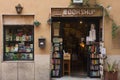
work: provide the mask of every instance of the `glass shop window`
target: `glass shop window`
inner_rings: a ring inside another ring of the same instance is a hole
[[[32,25],[4,25],[4,43],[3,48],[4,46],[4,50],[3,53],[4,51],[3,60],[6,61],[14,61],[19,60],[17,61],[22,60],[22,61],[27,60],[34,60],[34,26]]]

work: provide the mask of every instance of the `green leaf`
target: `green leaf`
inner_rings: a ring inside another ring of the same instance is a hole
[[[116,36],[116,32],[119,27],[113,20],[112,25],[112,38],[115,38]]]
[[[110,65],[107,61],[107,69],[109,73],[110,70]]]
[[[112,71],[115,72],[116,70],[115,66],[117,65],[118,66],[116,63],[116,61],[114,61],[114,62],[110,64],[110,63],[107,62],[107,70],[108,72]]]

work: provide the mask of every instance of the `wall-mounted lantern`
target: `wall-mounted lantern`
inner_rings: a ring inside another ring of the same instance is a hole
[[[20,14],[22,12],[23,8],[21,5],[22,4],[17,4],[19,5],[15,6],[17,13]]]
[[[45,48],[46,43],[46,39],[44,38],[39,38],[38,41],[40,49],[41,48]]]
[[[52,22],[52,19],[50,17],[47,21],[47,22],[50,26]]]

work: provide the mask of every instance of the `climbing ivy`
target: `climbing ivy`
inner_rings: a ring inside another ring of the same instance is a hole
[[[114,19],[112,18],[111,17],[109,11],[107,9],[111,7],[109,4],[106,8],[100,4],[96,3],[96,4],[98,7],[102,7],[104,9],[105,15],[108,19],[109,18],[110,21],[112,21],[112,38],[115,38],[117,33],[116,30],[117,32],[117,30],[120,26],[116,24]]]
[[[108,18],[109,18],[110,21],[112,21],[112,38],[115,38],[116,36],[116,32],[117,30],[120,26],[116,24],[114,20],[112,19],[114,18],[111,18],[110,14],[108,9],[112,6],[108,5],[109,6],[105,7],[101,4],[97,3],[97,0],[95,0],[95,5],[96,7],[100,7],[103,8],[104,12],[105,12],[105,16]],[[83,6],[90,6],[89,1],[90,0],[83,0]],[[74,5],[73,4],[73,0],[71,0],[69,7],[70,6]],[[77,6],[82,6],[80,5],[79,5]]]
[[[117,33],[117,30],[120,26],[118,26],[114,21],[112,24],[112,38],[115,38]]]
[[[89,6],[89,0],[83,0],[83,5],[85,5]]]

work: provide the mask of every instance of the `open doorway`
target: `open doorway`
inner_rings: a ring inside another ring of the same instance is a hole
[[[60,24],[64,27],[62,28],[63,30],[63,47],[65,48],[63,48],[65,51],[66,52],[70,50],[71,52],[70,51],[71,55],[71,76],[82,77],[87,77],[87,70],[88,72],[87,68],[88,66],[87,62],[88,63],[87,59],[88,57],[88,53],[86,47],[86,37],[90,35],[89,34],[91,24],[95,24],[96,28],[95,27],[96,32],[97,30],[96,35],[99,35],[99,19],[97,18],[64,18],[63,21],[65,21]],[[99,36],[97,36],[96,41],[96,42],[99,41]]]
[[[95,26],[96,34],[96,38],[95,42],[99,42],[101,38],[100,37],[101,33],[100,35],[100,18],[98,17],[80,17],[82,18],[78,17],[66,17],[62,18],[52,18],[53,22],[59,22],[60,25],[59,32],[60,37],[63,39],[63,44],[62,42],[63,49],[65,52],[69,52],[70,50],[71,58],[71,63],[70,61],[71,67],[70,65],[71,69],[71,76],[80,77],[87,77],[89,73],[89,72],[88,68],[90,67],[88,63],[89,63],[88,58],[88,50],[86,46],[87,46],[86,43],[86,37],[89,36],[89,32],[91,27],[91,24],[94,24]]]

